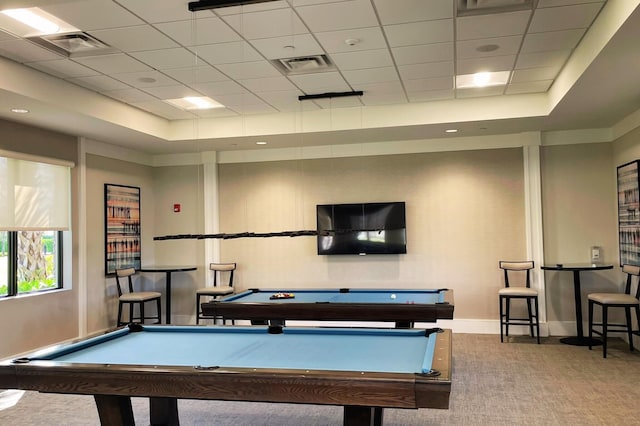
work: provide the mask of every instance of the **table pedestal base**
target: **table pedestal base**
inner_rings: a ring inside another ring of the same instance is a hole
[[[572,336],[573,337],[560,338],[560,342],[565,344],[577,346],[589,346],[591,341],[591,346],[597,346],[602,345],[602,341],[598,339],[586,337]]]

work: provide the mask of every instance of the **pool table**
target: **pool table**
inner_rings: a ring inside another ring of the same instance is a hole
[[[453,319],[453,291],[446,289],[356,289],[342,288],[340,289],[250,289],[219,300],[212,301],[202,304],[203,315],[210,317],[220,317],[226,319],[242,319],[257,322],[268,320],[322,320],[345,321],[385,321],[396,322],[397,328],[410,328],[414,322],[434,322],[439,319]],[[293,295],[293,298],[272,299],[277,294]]]
[[[344,425],[382,424],[384,407],[403,408],[448,408],[451,380],[451,330],[287,327],[153,326],[134,324],[94,337],[39,351],[24,357],[0,363],[0,388],[31,390],[55,393],[94,395],[101,425],[134,425],[130,397],[150,397],[151,424],[178,424],[177,399],[226,400],[335,405],[344,406]]]

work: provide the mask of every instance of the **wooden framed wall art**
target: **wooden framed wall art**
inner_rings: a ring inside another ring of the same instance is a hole
[[[104,184],[105,213],[105,271],[106,275],[114,274],[117,269],[133,267],[137,270],[141,267],[141,234],[140,211],[140,188],[136,187],[111,184]]]

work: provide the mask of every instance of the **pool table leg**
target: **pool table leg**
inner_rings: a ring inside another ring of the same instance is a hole
[[[344,406],[344,411],[343,426],[382,426],[383,422],[383,407],[348,406]]]
[[[150,404],[150,423],[152,426],[156,425],[179,426],[177,399],[175,398],[155,397],[151,397],[149,402]]]
[[[130,398],[126,396],[102,395],[94,395],[94,398],[98,412],[101,426],[135,426],[135,423]]]

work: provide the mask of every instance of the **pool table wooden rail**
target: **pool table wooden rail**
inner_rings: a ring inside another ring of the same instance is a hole
[[[345,424],[360,424],[359,418],[367,418],[366,410],[378,410],[382,416],[380,408],[448,408],[451,385],[451,330],[444,330],[437,340],[432,367],[441,374],[435,377],[422,374],[390,373],[293,369],[235,368],[209,366],[197,367],[100,364],[68,364],[63,362],[37,360],[21,363],[6,361],[0,363],[0,388],[31,390],[50,393],[94,395],[102,426],[134,425],[130,397],[150,397],[152,424],[178,424],[177,399],[194,399],[335,405],[345,407]]]
[[[428,304],[345,303],[302,303],[289,301],[285,303],[255,302],[226,302],[222,300],[211,301],[202,304],[202,311],[205,316],[222,317],[226,319],[247,320],[294,320],[359,321],[420,322],[435,322],[439,319],[453,319],[454,309],[453,290],[445,290],[444,303]]]

